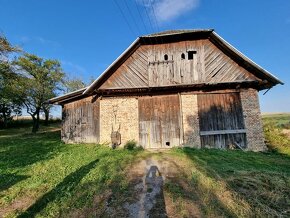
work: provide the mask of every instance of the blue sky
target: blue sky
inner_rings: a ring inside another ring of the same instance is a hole
[[[215,0],[110,0],[102,1],[84,0],[0,0],[0,30],[12,43],[20,46],[26,51],[45,58],[52,58],[60,60],[65,71],[73,77],[79,77],[88,82],[92,78],[96,78],[134,41],[137,36],[154,32],[172,29],[213,28],[220,35],[243,53],[284,82],[284,86],[276,86],[265,95],[260,94],[261,112],[290,112],[290,1],[282,0],[225,0],[221,1]]]

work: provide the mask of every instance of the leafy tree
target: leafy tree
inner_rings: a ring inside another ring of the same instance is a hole
[[[72,78],[74,79],[67,78],[64,83],[65,89],[67,90],[65,90],[68,94],[68,92],[72,92],[83,88],[87,86],[86,85],[81,79],[77,78]]]
[[[13,113],[18,115],[21,114],[21,103],[16,93],[18,92],[16,84],[17,80],[17,74],[14,73],[13,68],[9,59],[9,55],[15,52],[19,52],[21,50],[17,47],[13,47],[10,43],[5,37],[0,35],[0,122],[2,122],[4,127],[7,127],[8,123],[12,118]]]
[[[1,35],[0,36],[0,57],[2,60],[4,55],[5,56],[7,57],[8,54],[13,52],[17,52],[21,50],[21,49],[15,46],[12,46],[11,44],[5,36]]]
[[[64,76],[65,75],[61,67],[60,63],[56,60],[52,60],[48,59],[46,60],[35,55],[27,53],[20,57],[14,63],[18,66],[18,71],[22,78],[19,82],[21,96],[26,96],[22,98],[23,105],[25,105],[27,113],[30,114],[33,120],[33,125],[32,132],[35,133],[39,130],[39,120],[40,112],[44,111],[48,120],[50,106],[45,103],[48,99],[54,97],[61,88]]]

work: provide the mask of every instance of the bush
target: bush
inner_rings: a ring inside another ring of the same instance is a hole
[[[137,148],[137,142],[134,140],[131,140],[127,141],[128,142],[124,145],[124,149],[131,150],[133,150]]]
[[[289,147],[290,143],[290,139],[284,134],[282,133],[281,129],[275,127],[273,124],[269,123],[264,125],[264,133],[266,141],[266,144],[269,150],[272,151],[277,151],[277,150]]]

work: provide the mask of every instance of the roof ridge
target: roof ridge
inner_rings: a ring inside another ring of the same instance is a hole
[[[173,35],[188,33],[203,32],[212,32],[215,30],[213,29],[179,29],[175,30],[167,30],[155,33],[153,33],[140,36],[143,37],[154,37],[158,36]]]

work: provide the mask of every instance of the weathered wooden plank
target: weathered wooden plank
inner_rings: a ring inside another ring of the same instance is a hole
[[[208,131],[200,131],[200,135],[202,136],[211,135],[216,135],[231,134],[242,133],[246,133],[246,129],[237,129],[239,130],[235,129],[237,130],[224,130]]]
[[[73,143],[87,142],[88,143],[99,143],[99,116],[100,110],[99,105],[99,101],[91,102],[91,98],[87,98],[71,103],[67,104],[63,106],[62,135],[62,140],[66,142]]]
[[[167,96],[163,96],[145,97],[139,98],[139,126],[140,130],[139,135],[139,142],[143,147],[150,148],[165,148],[174,146],[178,146],[180,142],[180,130],[179,126],[181,121],[180,120],[180,103],[178,95],[171,95]]]
[[[148,87],[153,87],[175,85],[180,85],[202,83],[212,83],[260,80],[240,66],[208,40],[195,40],[172,43],[141,46],[114,72],[112,74],[100,88],[101,89],[116,89],[125,88]],[[196,51],[192,60],[188,60],[188,51]],[[168,60],[164,60],[164,55],[168,55]],[[180,58],[183,53],[185,58]]]
[[[243,115],[239,93],[228,93],[222,94],[198,94],[198,108],[200,127],[201,142],[202,146],[206,146],[222,148],[227,148],[229,144],[238,143],[246,147],[246,142]]]

